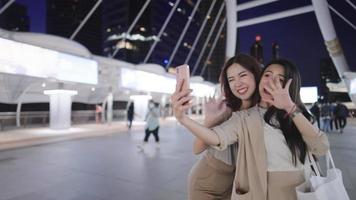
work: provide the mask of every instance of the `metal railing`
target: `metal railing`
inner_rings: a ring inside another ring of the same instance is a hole
[[[49,111],[33,111],[27,112],[25,111],[21,113],[20,121],[21,119],[22,128],[30,127],[43,126],[41,127],[49,126]],[[71,120],[71,124],[76,124],[95,123],[95,111],[89,110],[82,110],[78,111],[72,111]],[[0,112],[0,131],[12,129],[16,129],[16,112]],[[113,120],[117,121],[121,121],[126,119],[126,110],[113,110]]]

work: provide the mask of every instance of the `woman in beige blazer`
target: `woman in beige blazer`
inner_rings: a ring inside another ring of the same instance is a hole
[[[190,90],[181,91],[181,83],[177,84],[176,92],[171,96],[175,117],[196,136],[205,142],[219,149],[224,149],[228,145],[237,141],[239,145],[236,171],[231,199],[246,200],[296,200],[295,187],[304,181],[305,171],[310,168],[306,156],[308,150],[316,155],[325,154],[329,147],[326,135],[310,122],[311,116],[301,101],[299,93],[301,82],[299,71],[290,61],[280,59],[271,62],[264,68],[259,85],[259,91],[261,98],[259,105],[244,111],[234,112],[229,120],[211,129],[205,127],[190,119],[184,111],[190,107],[188,102],[193,98],[189,96]]]
[[[224,101],[210,99],[205,105],[205,115],[204,126],[209,127],[219,124],[220,121],[226,121],[231,115],[231,111],[247,109],[257,104],[259,97],[256,87],[260,78],[261,70],[259,63],[250,55],[240,54],[229,59],[226,63],[220,75],[221,88],[226,100]],[[188,179],[188,200],[224,200],[231,199],[231,194],[235,172],[235,167],[237,152],[237,143],[227,146],[226,150],[220,151],[210,147],[200,140],[196,138],[194,142],[193,150],[195,154],[205,153],[201,158],[197,161],[191,170]]]

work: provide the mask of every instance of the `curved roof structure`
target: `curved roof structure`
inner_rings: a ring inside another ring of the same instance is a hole
[[[20,42],[42,47],[48,49],[59,51],[65,53],[71,54],[83,57],[90,58],[92,57],[92,55],[88,49],[86,47],[79,43],[73,40],[66,38],[58,36],[39,33],[25,32],[12,32],[1,29],[0,30],[0,37],[2,37]]]

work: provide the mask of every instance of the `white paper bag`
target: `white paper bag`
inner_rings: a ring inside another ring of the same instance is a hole
[[[343,183],[342,177],[342,173],[340,169],[336,168],[330,152],[330,151],[326,154],[327,168],[327,177],[321,177],[317,167],[314,160],[312,156],[310,156],[311,162],[314,169],[316,169],[317,176],[312,176],[302,184],[296,187],[296,191],[298,200],[350,200],[347,193]],[[329,165],[330,161],[332,165],[332,169]]]

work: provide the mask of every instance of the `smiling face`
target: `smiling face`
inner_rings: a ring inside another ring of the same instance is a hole
[[[240,65],[236,63],[232,64],[227,70],[227,78],[229,85],[230,89],[234,95],[236,97],[242,100],[242,104],[245,105],[249,103],[250,99],[256,88],[256,84],[255,79],[253,73],[250,72]]]
[[[262,100],[267,99],[271,100],[272,99],[272,95],[266,90],[266,86],[270,85],[269,84],[269,81],[278,81],[281,83],[282,87],[284,87],[285,79],[285,71],[284,67],[278,64],[271,64],[265,69],[261,77],[261,79],[259,85],[259,91],[261,98],[261,103],[265,102]]]

